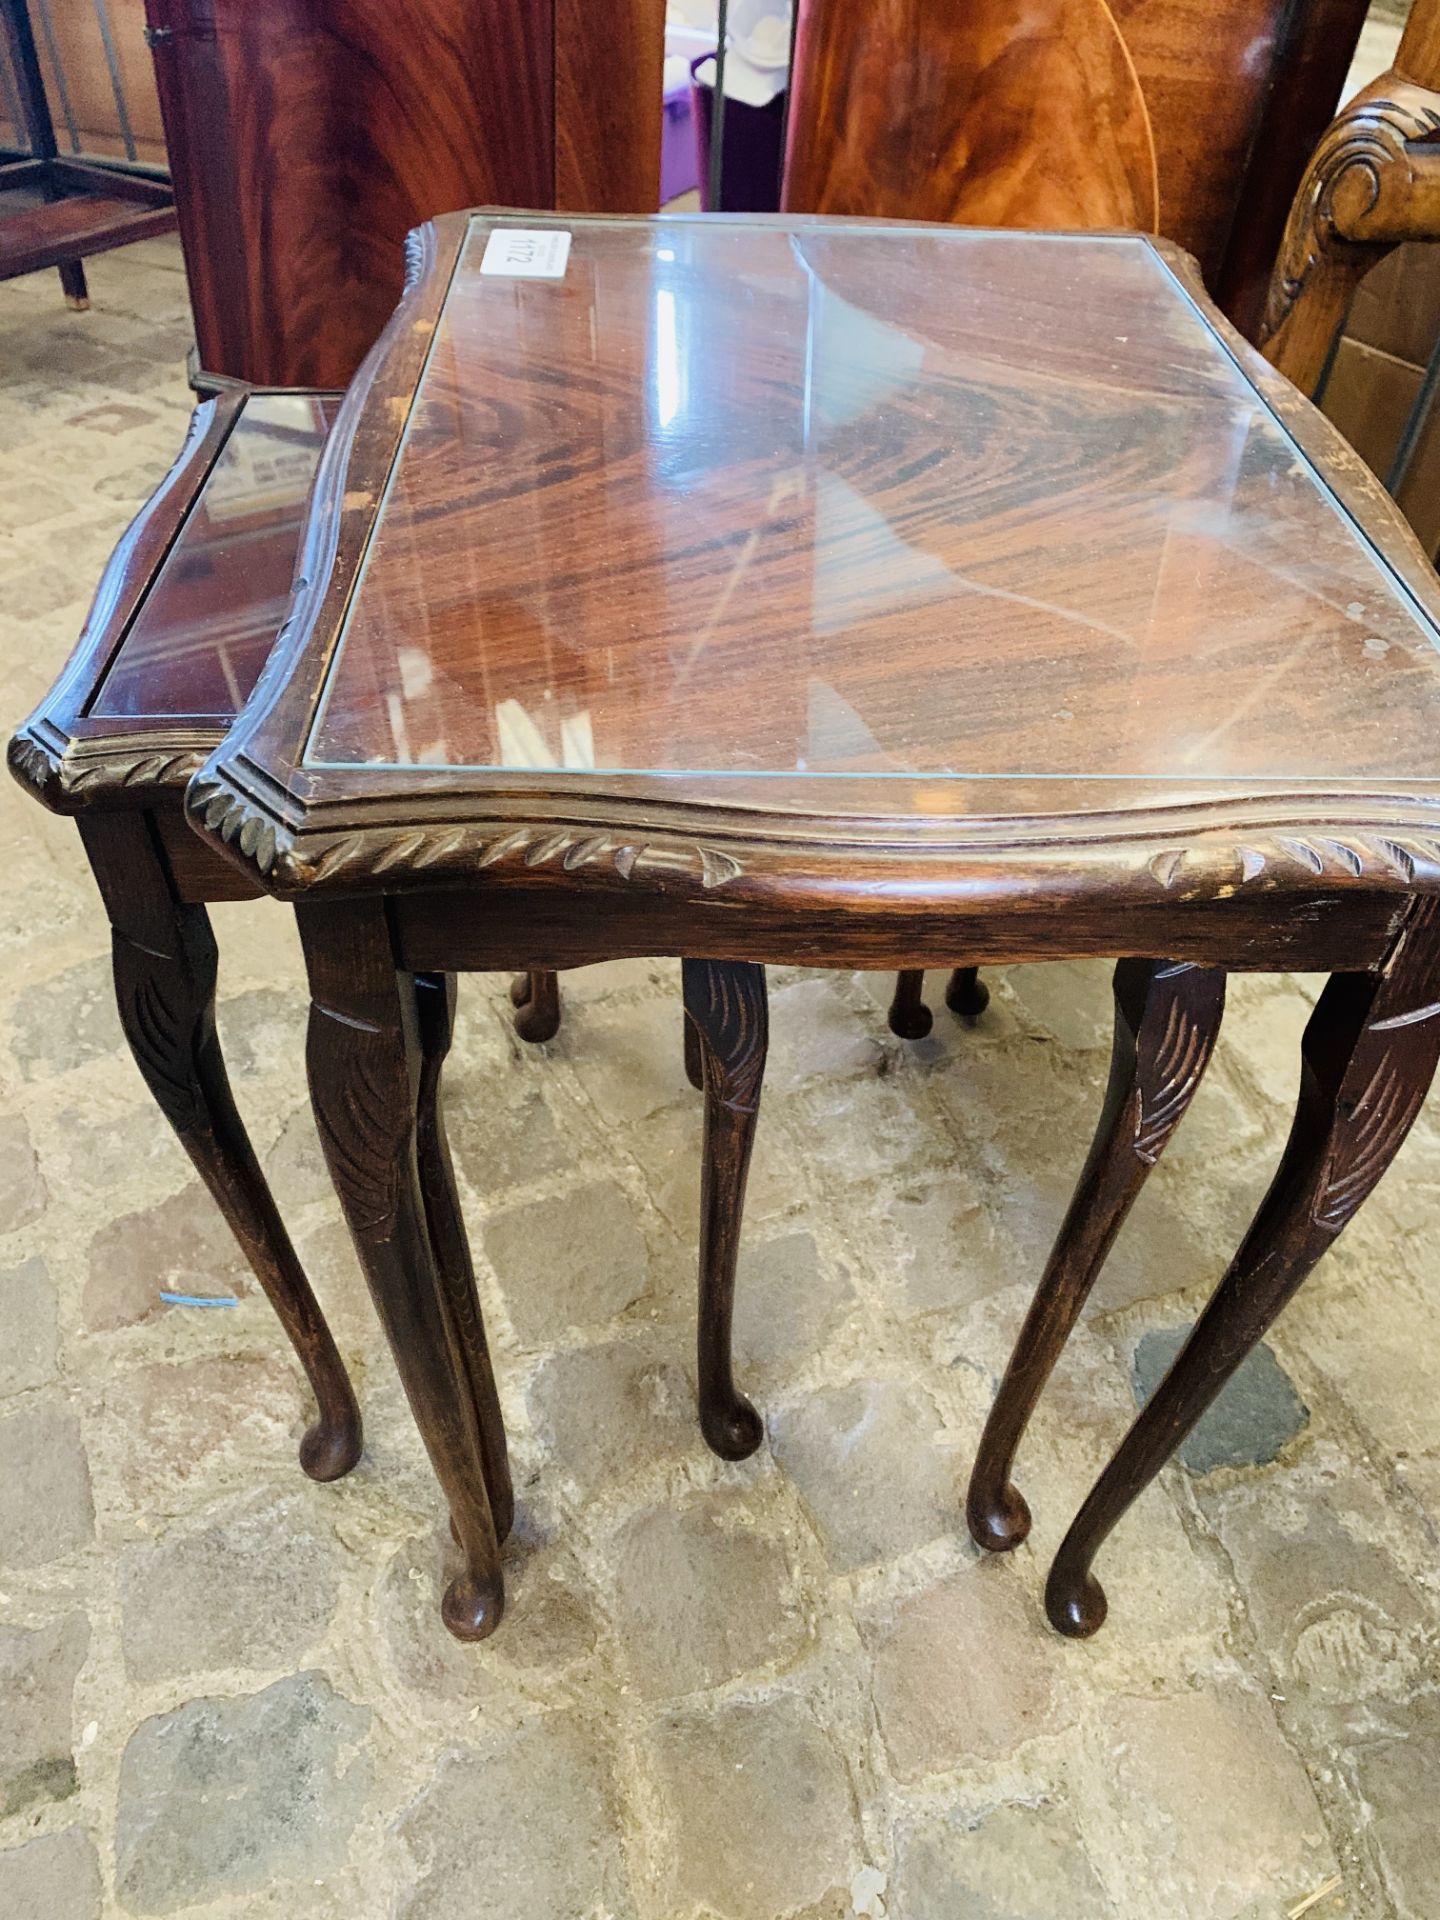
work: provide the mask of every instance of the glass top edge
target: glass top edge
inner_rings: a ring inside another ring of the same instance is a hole
[[[1011,243],[1058,242],[1133,248],[1161,257],[1164,249],[1154,236],[1138,231],[995,227],[944,222],[819,214],[784,213],[710,212],[694,209],[633,215],[566,213],[548,210],[472,209],[467,216],[467,234],[476,227],[514,226],[522,229],[540,227],[637,230],[659,226],[751,228],[773,232],[797,229],[879,236],[891,233],[910,236],[923,232],[945,240],[995,240]]]

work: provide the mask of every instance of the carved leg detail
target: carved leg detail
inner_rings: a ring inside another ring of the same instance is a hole
[[[1121,960],[1114,975],[1115,1025],[1110,1076],[1101,1118],[1075,1193],[1020,1334],[983,1434],[967,1497],[967,1523],[977,1544],[992,1551],[1008,1551],[1028,1536],[1030,1511],[1011,1479],[1016,1452],[1035,1405],[1130,1208],[1193,1097],[1213,1051],[1223,1010],[1226,977],[1219,970],[1140,959]]]
[[[1057,1554],[1047,1583],[1046,1608],[1054,1627],[1077,1638],[1094,1632],[1106,1618],[1107,1598],[1091,1570],[1095,1555],[1112,1528],[1193,1427],[1381,1178],[1424,1101],[1440,1052],[1440,946],[1435,899],[1416,902],[1380,973],[1333,976],[1310,1018],[1303,1041],[1300,1100],[1279,1170],[1236,1257],[1182,1349],[1084,1503]]]
[[[456,1637],[479,1640],[495,1629],[504,1607],[498,1536],[487,1487],[487,1461],[477,1413],[475,1388],[456,1334],[455,1299],[439,1269],[421,1177],[419,1136],[423,1058],[414,978],[396,970],[381,902],[298,906],[312,995],[307,1056],[312,1097],[326,1158],[410,1404],[450,1509],[453,1530],[464,1558],[464,1571],[446,1589],[441,1616]],[[431,1141],[432,1172],[439,1136]]]
[[[737,1390],[733,1380],[731,1338],[736,1268],[745,1188],[769,1040],[764,968],[753,964],[688,959],[683,962],[684,1009],[698,1036],[705,1096],[699,1286],[698,1360],[701,1428],[709,1447],[726,1459],[740,1459],[755,1451],[763,1437],[763,1424],[753,1405]]]
[[[558,975],[552,971],[533,970],[514,978],[510,991],[512,1003],[516,1009],[514,1024],[517,1034],[524,1040],[533,1044],[549,1041],[558,1032],[561,1016]]]
[[[299,1455],[304,1472],[318,1481],[336,1479],[356,1465],[363,1444],[360,1414],[344,1365],[273,1201],[234,1103],[215,1026],[216,948],[205,910],[176,899],[164,859],[146,816],[135,814],[81,821],[81,833],[112,922],[114,977],[122,1027],[142,1075],[200,1176],[222,1211],[297,1354],[317,1401],[319,1417],[304,1436]]]
[[[470,1384],[484,1459],[486,1483],[497,1535],[503,1542],[513,1526],[514,1501],[504,1426],[444,1122],[440,1088],[441,1072],[452,1042],[456,993],[453,975],[415,975],[417,1009],[422,1058],[417,1111],[417,1157],[428,1222],[442,1294]]]
[[[989,989],[979,978],[979,968],[958,968],[952,972],[945,993],[946,1006],[956,1015],[965,1018],[975,1018],[984,1012],[990,1001]]]
[[[699,1033],[687,1014],[682,1018],[684,1065],[687,1080],[696,1091],[704,1090],[703,1055]]]
[[[928,1036],[933,1024],[933,1017],[923,999],[924,970],[903,970],[897,974],[895,992],[888,1013],[888,1026],[898,1037],[914,1040]]]

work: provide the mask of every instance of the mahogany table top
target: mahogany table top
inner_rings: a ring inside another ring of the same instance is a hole
[[[191,794],[195,819],[286,892],[456,883],[542,871],[743,895],[807,890],[867,912],[886,888],[938,904],[1086,875],[1113,894],[1372,884],[1408,891],[1437,875],[1440,599],[1433,574],[1388,500],[1321,418],[1227,329],[1177,251],[1143,237],[1039,234],[787,217],[611,219],[480,213],[448,216],[414,236],[407,296],[346,398],[312,500],[292,617],[263,686]]]

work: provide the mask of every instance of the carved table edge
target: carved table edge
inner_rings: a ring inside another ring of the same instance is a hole
[[[363,805],[349,808],[347,822],[331,827],[263,776],[265,799],[212,762],[189,785],[184,803],[191,826],[271,891],[284,897],[409,889],[481,876],[563,878],[708,894],[722,890],[784,897],[789,882],[799,906],[808,890],[838,898],[887,878],[943,896],[991,875],[1007,892],[1030,881],[1058,892],[1101,890],[1173,900],[1223,899],[1250,888],[1312,895],[1344,888],[1401,893],[1440,891],[1440,812],[1410,798],[1281,796],[1222,807],[1210,803],[1123,813],[929,820],[913,835],[901,823],[840,818],[821,821],[711,808],[644,807],[591,794],[542,798],[435,796],[434,806],[451,812],[363,823]]]
[[[141,808],[163,795],[174,802],[214,748],[214,736],[202,741],[163,734],[89,739],[72,737],[42,718],[24,723],[8,742],[7,761],[13,777],[51,811],[64,815],[115,808]]]

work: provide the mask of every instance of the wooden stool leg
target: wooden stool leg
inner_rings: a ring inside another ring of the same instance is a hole
[[[899,1037],[914,1040],[928,1036],[933,1024],[933,1016],[923,1000],[924,970],[905,970],[897,973],[895,992],[887,1016],[890,1029]]]
[[[980,981],[978,967],[954,969],[946,988],[945,1001],[950,1011],[963,1018],[976,1018],[985,1011],[990,999],[989,989]]]
[[[464,1362],[475,1407],[491,1509],[499,1540],[507,1538],[513,1525],[514,1500],[505,1432],[445,1126],[440,1086],[442,1067],[452,1044],[456,990],[454,975],[421,974],[414,976],[422,1060],[417,1108],[417,1156],[421,1184],[443,1301],[449,1311],[453,1335]]]
[[[755,1451],[763,1437],[763,1424],[753,1405],[737,1390],[733,1380],[731,1338],[736,1269],[745,1188],[769,1040],[764,968],[754,964],[688,959],[683,962],[684,1009],[698,1036],[705,1092],[699,1282],[698,1361],[701,1429],[710,1448],[726,1459],[740,1459]]]
[[[1114,975],[1115,1024],[1110,1076],[1100,1121],[1073,1198],[1013,1352],[983,1434],[967,1497],[967,1523],[977,1544],[994,1552],[1011,1549],[1027,1537],[1031,1522],[1028,1506],[1011,1481],[1016,1452],[1035,1405],[1133,1202],[1191,1101],[1211,1056],[1223,1013],[1225,977],[1219,970],[1143,959],[1124,959]]]
[[[437,1262],[421,1180],[418,1120],[424,1064],[414,977],[396,969],[383,902],[368,901],[296,906],[313,994],[307,1052],[312,1099],[326,1158],[418,1427],[446,1497],[466,1566],[446,1590],[441,1616],[457,1638],[482,1639],[498,1625],[504,1603],[498,1536],[487,1489],[486,1464],[472,1380],[455,1334],[453,1312]]]
[[[270,1194],[233,1099],[215,1026],[216,947],[205,910],[177,899],[170,871],[148,816],[137,813],[81,818],[80,831],[111,920],[115,986],[122,1027],[146,1083],[226,1219],[298,1355],[318,1404],[318,1418],[301,1441],[300,1462],[308,1476],[324,1482],[348,1473],[361,1455],[362,1421],[345,1368]]]
[[[1299,1104],[1280,1167],[1242,1246],[1187,1341],[1082,1506],[1053,1562],[1046,1592],[1046,1611],[1057,1630],[1079,1638],[1096,1631],[1106,1617],[1107,1600],[1091,1569],[1097,1551],[1115,1524],[1183,1440],[1383,1175],[1424,1101],[1440,1051],[1440,946],[1437,935],[1437,900],[1417,902],[1380,973],[1333,976],[1305,1028]]]
[[[87,280],[82,262],[77,259],[59,264],[58,271],[67,304],[74,310],[83,311],[90,307]]]
[[[516,1009],[514,1024],[517,1034],[527,1042],[538,1044],[552,1039],[559,1030],[561,1010],[557,973],[544,970],[533,970],[515,977],[510,989],[512,1003]]]

